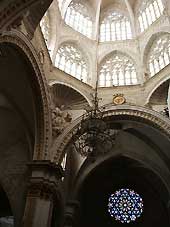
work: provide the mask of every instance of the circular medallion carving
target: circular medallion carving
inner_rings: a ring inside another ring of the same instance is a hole
[[[125,97],[122,95],[115,95],[113,98],[113,103],[116,105],[121,105],[125,103],[126,101]]]

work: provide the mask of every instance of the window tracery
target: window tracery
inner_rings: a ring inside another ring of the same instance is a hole
[[[45,42],[47,46],[48,47],[50,35],[50,26],[48,13],[46,12],[42,19],[41,18],[40,24],[41,30],[43,34]]]
[[[152,45],[148,56],[148,65],[151,77],[152,76],[153,76],[170,63],[170,34],[165,34],[160,37],[157,38]]]
[[[114,218],[122,223],[128,223],[136,221],[136,219],[140,217],[143,212],[143,201],[139,194],[137,194],[134,190],[126,189],[121,189],[117,191],[109,197],[108,210],[109,214]]]
[[[99,86],[102,87],[118,86],[129,85],[134,85],[138,83],[137,76],[137,74],[135,66],[132,60],[128,57],[120,53],[115,53],[109,57],[105,59],[100,68],[99,75]]]
[[[73,28],[77,31],[90,38],[92,37],[92,20],[89,14],[87,7],[83,4],[78,1],[72,1],[67,9],[65,17],[65,20],[66,24],[67,24]]]
[[[155,21],[163,14],[164,8],[164,4],[163,6],[162,0],[147,0],[143,1],[140,9],[138,19],[140,27],[140,31],[143,32],[145,30]]]
[[[108,11],[104,17],[100,26],[100,40],[101,42],[105,41],[109,41],[122,40],[131,39],[132,37],[131,25],[128,17],[118,12],[111,10],[113,11]]]
[[[60,70],[64,71],[69,74],[82,81],[87,83],[88,81],[88,77],[87,64],[80,50],[77,49],[74,45],[70,44],[63,44],[58,50],[55,61],[55,66],[59,68]]]

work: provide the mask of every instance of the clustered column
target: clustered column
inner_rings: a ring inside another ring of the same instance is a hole
[[[53,211],[53,206],[55,201],[62,202],[58,200],[61,197],[59,187],[60,189],[61,182],[63,175],[63,171],[61,167],[52,163],[48,161],[35,161],[29,165],[30,168],[32,173],[31,176],[30,181],[27,198],[25,212],[23,220],[23,226],[26,227],[47,227],[51,226],[52,215]]]

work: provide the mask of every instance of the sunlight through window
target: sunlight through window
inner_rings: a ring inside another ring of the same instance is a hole
[[[120,13],[115,11],[108,11],[104,17],[104,18],[102,21],[100,28],[100,40],[101,42],[108,41],[122,40],[131,39],[132,37],[131,25],[129,20],[128,17],[127,17]]]
[[[125,56],[121,53],[114,53],[114,54],[105,59],[101,65],[99,73],[99,86],[102,87],[119,86],[130,85],[134,85],[138,83],[136,70],[135,66],[133,62],[129,57]]]
[[[60,70],[64,71],[69,74],[84,82],[88,83],[88,78],[87,65],[82,53],[74,46],[70,44],[63,44],[58,50],[55,61],[55,66],[59,68]]]
[[[140,31],[143,32],[145,30],[155,21],[163,14],[164,8],[163,4],[161,0],[149,0],[151,1],[146,0],[142,3],[138,19],[140,27]]]

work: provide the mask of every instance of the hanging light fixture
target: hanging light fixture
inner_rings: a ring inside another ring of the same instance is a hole
[[[118,130],[111,130],[108,126],[107,122],[104,120],[103,113],[104,113],[99,107],[98,90],[98,86],[96,81],[96,85],[94,98],[93,103],[94,103],[93,108],[84,115],[83,116],[81,122],[76,130],[73,135],[73,144],[77,152],[86,157],[88,156],[92,156],[92,157],[105,154],[112,150],[113,146],[115,143],[115,138],[117,134]]]

